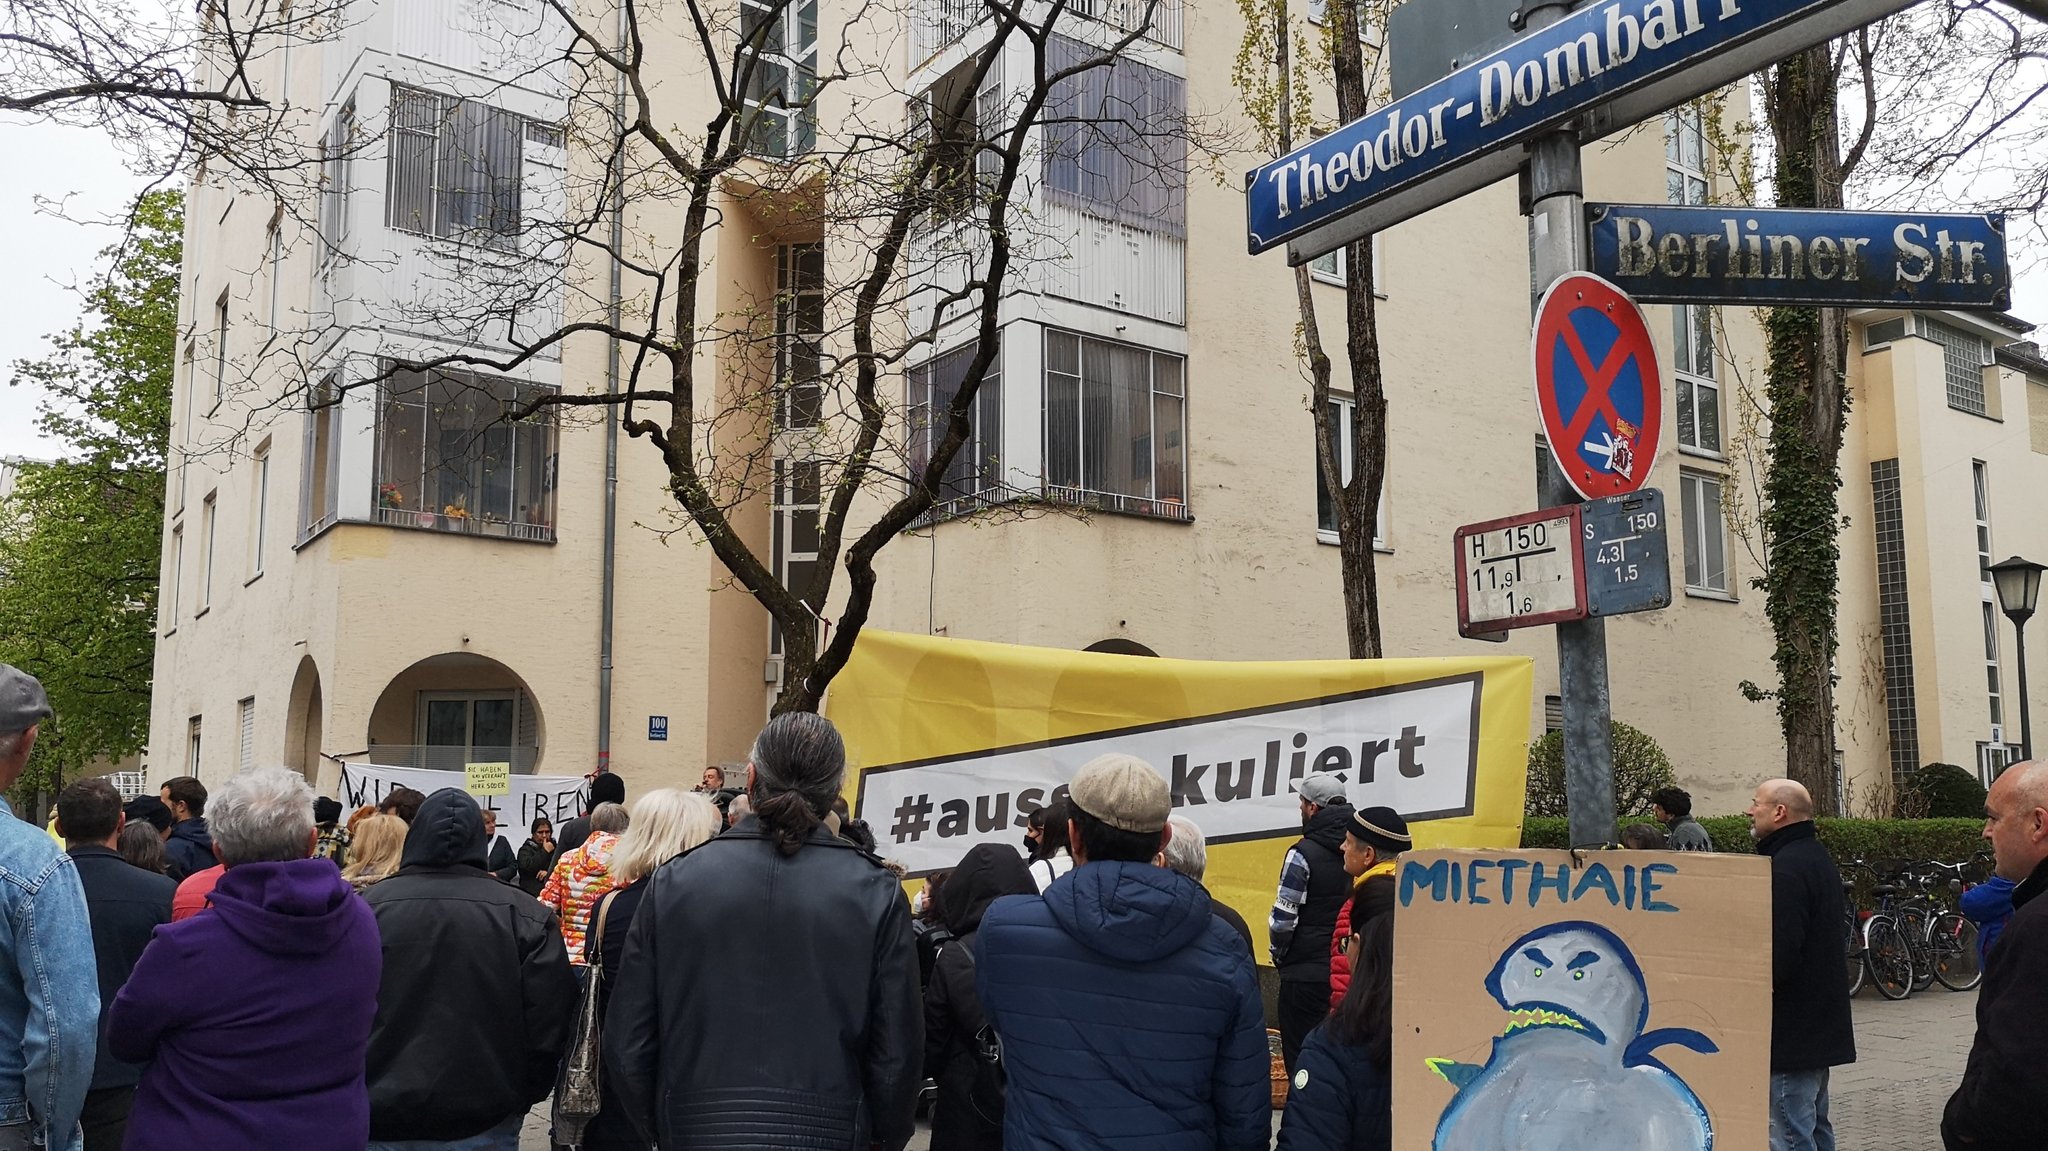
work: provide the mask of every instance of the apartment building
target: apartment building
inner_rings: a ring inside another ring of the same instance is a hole
[[[505,758],[522,771],[575,775],[605,762],[636,784],[693,781],[704,764],[741,759],[779,684],[781,637],[678,513],[656,451],[586,412],[547,410],[513,421],[536,395],[603,391],[615,366],[606,340],[579,335],[505,373],[479,369],[371,378],[395,357],[508,356],[518,335],[603,311],[602,278],[519,220],[563,204],[574,176],[603,166],[566,127],[573,84],[538,0],[361,0],[336,35],[263,56],[260,75],[288,97],[330,159],[306,202],[281,205],[213,181],[192,190],[155,699],[151,770],[211,778],[281,760],[331,788],[341,758],[426,767]],[[883,550],[872,626],[990,640],[1229,661],[1343,656],[1335,535],[1317,474],[1291,274],[1278,257],[1248,258],[1236,184],[1144,132],[1061,140],[1053,127],[1022,193],[1032,255],[1001,304],[999,346],[939,512]],[[1973,755],[1990,667],[1995,716],[2018,706],[2005,659],[1983,658],[1978,589],[1963,557],[1973,459],[2004,551],[2048,555],[2022,503],[2045,451],[2038,362],[2005,350],[2019,331],[1963,316],[1859,319],[1844,539],[1843,748],[1855,780],[1880,779],[1902,762]],[[1455,526],[1534,508],[1540,446],[1529,377],[1527,229],[1508,181],[1381,235],[1376,278],[1390,413],[1389,469],[1377,538],[1387,654],[1527,653],[1540,665],[1531,735],[1555,723],[1555,650],[1546,628],[1488,646],[1457,637],[1450,539]],[[1615,715],[1658,736],[1707,811],[1732,811],[1783,755],[1774,712],[1739,689],[1772,675],[1755,540],[1746,536],[1763,343],[1748,309],[1653,306],[1670,427],[1651,474],[1672,508],[1673,607],[1609,622]],[[706,246],[706,298],[721,315],[759,306],[771,339],[718,344],[703,358],[722,381],[787,380],[821,354],[831,270],[861,238],[781,222],[740,172],[722,193],[718,240]],[[1230,75],[1242,29],[1235,5],[1163,3],[1116,69],[1054,95],[1089,107],[1113,98],[1145,122],[1201,116],[1240,126]],[[821,408],[790,401],[763,418],[770,482],[731,509],[734,531],[787,578],[817,562],[818,480],[801,447]],[[1001,108],[1032,70],[1020,45],[979,71],[989,33],[976,5],[917,4],[887,50],[914,111],[981,72],[977,103]],[[1616,201],[1725,199],[1696,108],[1586,149],[1588,197]],[[889,379],[910,463],[930,444],[929,412],[954,394],[977,333],[959,317]],[[878,104],[854,93],[790,111],[760,103],[759,164],[794,163]],[[761,40],[781,75],[808,75],[837,50],[834,8],[803,0]],[[1128,6],[1081,4],[1049,57],[1108,42],[1134,26]],[[914,234],[928,279],[911,312],[958,286],[940,221]],[[1337,332],[1345,262],[1333,255],[1312,269],[1327,334]],[[480,323],[464,302],[503,283],[530,285],[518,314]],[[1945,389],[1972,355],[1983,412],[1958,412]],[[706,99],[681,68],[663,97],[688,124]],[[626,233],[660,237],[661,204],[624,212]],[[747,0],[718,35],[764,27]],[[1243,150],[1216,158],[1216,171],[1247,171],[1258,158]],[[1900,724],[1901,681],[1916,703]]]

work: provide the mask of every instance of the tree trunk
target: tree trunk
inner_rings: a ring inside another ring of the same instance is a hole
[[[1771,427],[1763,516],[1769,560],[1764,582],[1767,614],[1774,630],[1778,712],[1786,745],[1786,775],[1808,787],[1819,813],[1836,814],[1834,663],[1837,646],[1840,457],[1848,405],[1845,383],[1846,323],[1841,309],[1771,308],[1767,324],[1769,360],[1767,390]],[[1837,111],[1837,70],[1826,45],[1790,57],[1770,72],[1766,87],[1767,109],[1776,147],[1775,184],[1780,207],[1841,208],[1843,180]]]
[[[1377,326],[1372,236],[1350,243],[1346,253],[1346,353],[1351,375],[1354,404],[1352,410],[1353,475],[1333,501],[1339,522],[1340,563],[1349,656],[1371,660],[1383,656],[1377,588],[1375,540],[1386,461],[1386,403]],[[1368,112],[1360,34],[1363,0],[1350,0],[1328,8],[1337,25],[1331,33],[1334,38],[1333,68],[1340,120],[1348,124]]]

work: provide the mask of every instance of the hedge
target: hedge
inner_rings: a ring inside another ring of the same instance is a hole
[[[1880,820],[1825,818],[1818,820],[1820,839],[1839,863],[1860,859],[1867,861],[1898,860],[1961,862],[1988,848],[1981,819],[1940,819]],[[1747,816],[1727,816],[1701,819],[1718,852],[1753,853]],[[1522,847],[1563,849],[1570,845],[1566,818],[1526,817],[1523,824]],[[1633,818],[1621,820],[1622,824],[1655,822],[1647,819]]]

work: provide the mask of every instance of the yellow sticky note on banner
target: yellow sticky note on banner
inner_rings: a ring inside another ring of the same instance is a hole
[[[510,764],[506,762],[466,763],[464,789],[473,796],[503,796],[510,794]]]

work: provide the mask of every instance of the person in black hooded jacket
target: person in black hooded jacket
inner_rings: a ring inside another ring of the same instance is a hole
[[[1317,772],[1293,784],[1301,799],[1303,837],[1287,851],[1269,924],[1271,955],[1280,979],[1277,1008],[1283,1060],[1291,1076],[1303,1040],[1329,1013],[1331,944],[1337,920],[1352,891],[1352,879],[1344,868],[1343,845],[1353,814],[1344,783],[1332,774]]]
[[[925,998],[925,1073],[938,1083],[932,1121],[931,1151],[1002,1151],[1004,1122],[998,1099],[977,1098],[978,1037],[986,1021],[975,987],[974,936],[989,905],[1003,895],[1035,895],[1038,889],[1023,859],[1011,848],[1001,844],[982,844],[970,849],[946,882],[941,912],[954,938],[939,950]]]
[[[385,1141],[453,1141],[489,1134],[514,1140],[528,1109],[550,1093],[575,1015],[577,988],[556,918],[533,898],[487,873],[482,817],[476,802],[463,791],[445,787],[426,799],[407,834],[399,871],[363,893],[378,921],[385,967],[367,1056],[372,1151]]]

